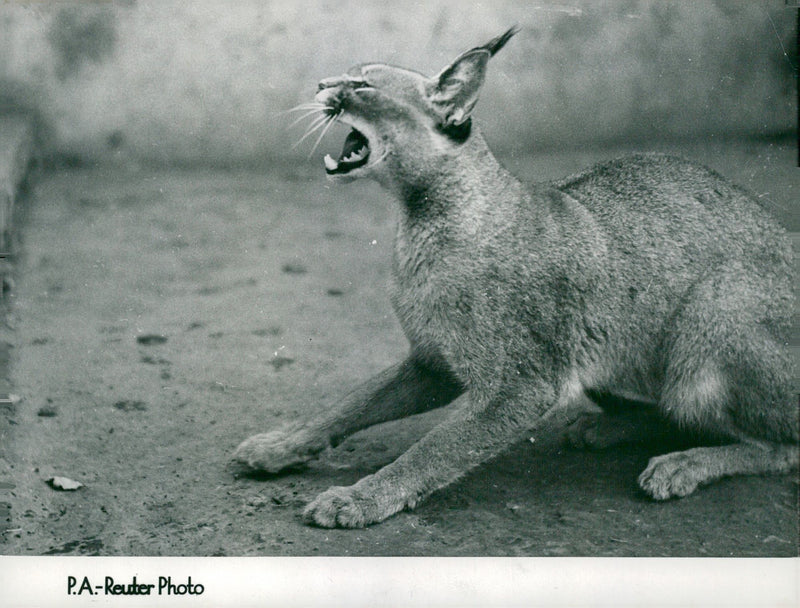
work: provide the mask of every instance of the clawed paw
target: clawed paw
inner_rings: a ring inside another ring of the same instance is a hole
[[[567,427],[566,436],[570,446],[576,449],[595,449],[597,441],[597,419],[600,414],[587,414],[580,417]]]
[[[695,491],[700,484],[710,480],[706,470],[701,461],[693,456],[690,450],[686,452],[676,452],[652,458],[638,479],[640,487],[656,500],[664,500],[675,497],[684,497]]]
[[[240,444],[234,453],[233,460],[245,465],[253,470],[275,473],[304,464],[316,458],[325,446],[325,442],[312,440],[302,430],[286,430],[268,432],[252,436]]]
[[[358,484],[346,487],[335,486],[322,493],[305,508],[303,515],[306,523],[327,528],[359,528],[381,521],[402,510],[408,504],[399,496],[395,496],[393,492],[383,492],[378,484],[370,484],[371,476],[361,480]],[[378,500],[378,496],[383,496],[384,500]]]
[[[309,524],[327,528],[360,528],[372,523],[379,521],[376,507],[371,500],[363,496],[351,486],[347,487],[335,486],[322,493],[306,507],[303,514],[305,522]]]
[[[612,423],[607,415],[600,413],[588,413],[579,417],[567,428],[566,437],[569,444],[574,448],[579,449],[600,450],[617,444],[626,440],[627,436],[623,431],[622,425],[616,425]]]

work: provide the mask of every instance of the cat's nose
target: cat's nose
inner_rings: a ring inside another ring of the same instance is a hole
[[[325,86],[322,82],[319,85],[318,90],[314,98],[316,102],[325,105],[333,105],[339,90],[335,85],[329,85]]]
[[[319,82],[317,92],[315,96],[315,101],[327,105],[335,105],[336,101],[342,93],[345,87],[349,85],[352,79],[346,75],[336,77],[326,78]]]

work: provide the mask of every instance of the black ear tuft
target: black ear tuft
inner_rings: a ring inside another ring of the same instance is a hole
[[[481,48],[487,50],[492,57],[501,49],[505,46],[505,45],[514,35],[520,31],[519,26],[515,25],[501,35],[494,38]]]
[[[478,99],[479,91],[484,81],[486,69],[490,58],[505,45],[510,38],[520,30],[514,26],[501,35],[491,40],[487,44],[472,49],[464,53],[432,79],[433,85],[427,93],[431,104],[442,120],[442,126],[446,129],[464,124],[469,118]],[[468,127],[465,131],[468,137],[469,132]]]

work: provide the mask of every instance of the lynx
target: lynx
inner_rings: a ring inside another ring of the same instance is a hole
[[[339,158],[324,157],[326,173],[339,182],[371,177],[397,196],[401,209],[393,253],[391,301],[410,345],[408,357],[362,385],[320,416],[250,437],[239,446],[233,458],[253,469],[274,472],[301,465],[360,429],[456,402],[451,415],[393,462],[349,487],[332,487],[313,500],[303,512],[307,523],[325,527],[363,527],[410,508],[523,438],[547,416],[588,395],[635,395],[641,403],[652,403],[660,419],[719,439],[704,446],[653,457],[637,482],[656,501],[689,495],[699,486],[728,475],[790,472],[798,466],[798,401],[792,390],[793,363],[785,346],[793,311],[792,247],[784,231],[750,195],[711,170],[672,156],[646,153],[613,160],[557,182],[524,186],[495,160],[472,117],[490,60],[518,30],[514,29],[464,53],[434,77],[380,63],[359,64],[343,75],[322,80],[310,111],[319,113],[319,126],[337,121],[352,127]],[[621,414],[602,414],[577,422],[571,433],[581,441],[605,445],[654,432],[651,424],[628,425]]]

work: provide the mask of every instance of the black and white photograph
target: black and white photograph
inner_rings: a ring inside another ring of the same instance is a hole
[[[552,606],[571,597],[572,605],[709,605],[689,593],[722,576],[724,606],[794,606],[800,592],[800,310],[797,303],[800,238],[800,158],[798,150],[798,3],[786,0],[420,1],[3,0],[0,11],[0,588],[15,589],[12,605],[136,605]],[[603,573],[660,583],[627,587],[626,596],[593,597],[592,590],[614,588]],[[326,580],[356,585],[324,600]],[[517,587],[514,567],[539,574]],[[673,604],[653,590],[675,591]]]

